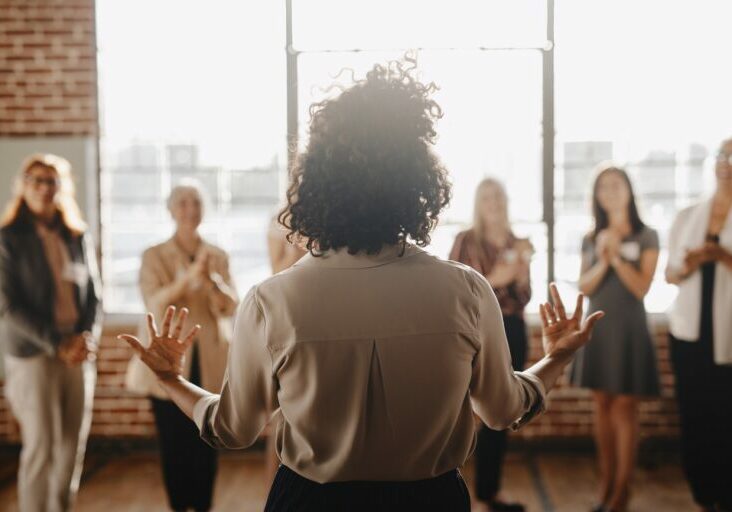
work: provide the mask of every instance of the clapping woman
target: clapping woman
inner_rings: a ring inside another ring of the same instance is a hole
[[[703,511],[732,511],[732,383],[732,138],[722,142],[716,161],[716,188],[712,197],[681,211],[673,224],[669,239],[669,260],[665,275],[668,281],[678,286],[679,292],[670,315],[670,342],[681,424],[682,463],[695,500]]]
[[[529,265],[533,250],[529,241],[514,235],[508,218],[508,197],[502,184],[495,179],[487,178],[480,182],[476,190],[473,227],[458,234],[450,254],[450,259],[469,265],[485,277],[491,285],[501,307],[504,325],[511,355],[512,368],[517,371],[523,370],[527,351],[527,335],[523,312],[531,297]],[[475,456],[476,464],[476,495],[482,506],[493,512],[519,512],[525,509],[522,504],[508,502],[500,496],[501,472],[507,446],[507,430],[498,431],[483,425],[478,432]]]
[[[101,326],[101,292],[95,252],[76,202],[70,163],[57,155],[36,154],[26,160],[18,177],[15,193],[0,222],[0,312],[2,331],[0,337],[5,345],[6,397],[20,425],[22,448],[18,473],[18,497],[20,511],[65,511],[71,509],[79,485],[91,418],[96,369],[93,361]]]
[[[659,251],[658,234],[643,223],[638,212],[630,179],[623,169],[610,165],[602,165],[593,184],[592,206],[595,226],[582,242],[582,265],[579,283],[580,290],[589,297],[589,311],[604,310],[608,319],[596,329],[589,344],[580,351],[572,369],[573,384],[592,390],[595,404],[595,433],[601,482],[598,510],[611,511],[624,511],[629,500],[629,489],[636,458],[639,426],[637,414],[639,398],[659,395],[659,381],[654,346],[648,324],[643,300],[650,287],[656,267]]]
[[[210,392],[218,392],[222,386],[231,333],[226,331],[238,301],[229,271],[228,258],[223,250],[205,241],[198,232],[203,216],[203,196],[196,182],[186,182],[173,188],[168,201],[168,208],[175,224],[175,233],[168,241],[147,249],[143,255],[140,273],[140,287],[146,309],[161,316],[169,304],[186,310],[191,321],[204,327],[188,349],[183,376]],[[158,433],[164,481],[171,509],[205,511],[211,508],[217,461],[216,452],[199,438],[197,429],[179,410],[158,384],[153,373],[135,356],[128,369],[127,386],[130,390],[150,396]]]

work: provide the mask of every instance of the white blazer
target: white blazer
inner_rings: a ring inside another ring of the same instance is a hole
[[[669,267],[673,270],[680,270],[683,266],[686,250],[699,247],[704,243],[711,211],[711,199],[683,209],[677,216],[672,226],[669,236]],[[723,264],[716,264],[713,300],[714,357],[716,364],[732,364],[732,271]],[[691,342],[698,340],[700,328],[701,306],[701,271],[698,270],[678,285],[678,294],[669,312],[669,325],[671,334],[678,339]],[[728,251],[732,251],[732,211],[730,211],[720,235],[720,244]]]

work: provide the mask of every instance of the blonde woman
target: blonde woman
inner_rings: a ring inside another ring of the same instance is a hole
[[[508,216],[508,199],[503,184],[492,178],[485,178],[477,187],[474,206],[474,222],[471,229],[458,233],[449,259],[469,265],[486,278],[491,285],[501,308],[504,326],[510,350],[513,370],[523,371],[527,349],[527,337],[523,314],[524,308],[531,298],[529,264],[533,250],[529,241],[515,236],[511,228]],[[482,508],[494,512],[521,512],[525,507],[521,504],[506,502],[500,495],[501,470],[507,446],[507,430],[495,430],[483,425],[478,432],[475,456],[476,462],[476,494]]]
[[[219,392],[222,384],[231,334],[228,330],[229,320],[235,312],[238,301],[229,271],[228,258],[225,252],[202,239],[198,232],[203,216],[203,196],[197,182],[187,181],[173,188],[168,201],[168,208],[176,226],[175,232],[169,240],[146,250],[143,255],[140,273],[140,287],[146,310],[160,316],[167,306],[172,304],[186,310],[191,321],[204,327],[186,354],[185,377],[211,392]],[[158,384],[154,376],[137,358],[133,358],[128,371],[127,382],[128,389],[150,396],[158,432],[164,481],[171,509],[205,511],[211,508],[217,465],[216,451],[201,440],[195,427],[177,408]]]
[[[100,288],[95,254],[75,199],[70,163],[63,158],[49,154],[35,154],[26,160],[17,179],[15,192],[0,222],[0,311],[2,330],[0,334],[5,346],[6,397],[20,425],[22,445],[18,476],[19,509],[24,512],[70,510],[78,489],[89,428],[96,372],[93,360],[100,329]]]

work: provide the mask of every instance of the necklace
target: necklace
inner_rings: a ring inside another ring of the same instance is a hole
[[[197,252],[201,245],[201,241],[200,237],[197,237],[196,242],[196,249],[192,252],[186,249],[181,242],[177,233],[173,238],[175,244],[181,252],[183,252],[191,262],[195,260]]]

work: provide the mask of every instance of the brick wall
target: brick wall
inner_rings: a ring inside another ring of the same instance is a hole
[[[94,21],[94,0],[0,0],[0,136],[89,135],[97,132],[96,69],[96,51]]]
[[[569,386],[566,373],[558,385],[550,394],[549,410],[540,419],[525,426],[518,435],[528,438],[567,438],[592,436],[592,400],[589,391]],[[675,438],[678,434],[678,419],[674,395],[674,380],[670,363],[666,327],[656,327],[655,332],[656,352],[658,359],[662,395],[659,399],[645,400],[640,403],[641,438],[666,439]],[[530,357],[532,362],[537,360],[542,354],[539,328],[534,328],[532,334]]]
[[[124,373],[132,350],[115,339],[116,331],[109,331],[104,334],[99,354],[98,375],[92,429],[92,437],[151,437],[155,432],[147,399],[129,395],[123,388]],[[538,420],[529,424],[516,435],[530,439],[587,438],[592,434],[592,402],[588,391],[567,386],[565,379],[552,393],[549,411]],[[677,420],[675,404],[673,398],[673,378],[670,370],[665,332],[661,328],[657,334],[657,351],[661,373],[663,395],[661,399],[648,401],[641,404],[642,437],[662,440],[677,436]],[[0,442],[16,442],[18,434],[17,428],[4,401],[0,398]],[[531,342],[530,355],[533,361],[542,353],[538,330],[534,329]]]

